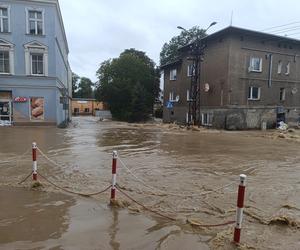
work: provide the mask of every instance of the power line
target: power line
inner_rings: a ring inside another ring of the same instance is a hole
[[[259,31],[264,31],[271,30],[277,28],[279,28],[287,26],[294,24],[300,23],[300,21],[296,21],[298,22],[293,22],[282,25],[270,27]]]
[[[300,29],[300,25],[296,26],[291,26],[293,27],[278,30],[270,31],[270,32],[274,34],[281,33],[289,31],[297,30]]]

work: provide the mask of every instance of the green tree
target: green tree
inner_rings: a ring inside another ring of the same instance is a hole
[[[77,97],[78,93],[77,94],[78,90],[78,82],[80,78],[76,73],[72,72],[72,97]]]
[[[160,53],[160,65],[163,65],[169,62],[171,62],[179,58],[179,53],[178,49],[194,41],[195,39],[204,37],[205,35],[205,30],[201,29],[197,26],[195,26],[190,29],[186,31],[184,30],[178,35],[173,37],[169,42],[164,44]]]
[[[133,49],[129,49],[122,52],[118,58],[107,60],[101,63],[100,67],[97,72],[97,75],[99,79],[99,84],[96,88],[96,98],[108,104],[114,119],[129,121],[141,121],[143,120],[152,113],[154,101],[159,92],[159,72],[154,63],[144,52]],[[137,100],[137,96],[141,95],[143,100],[140,104],[137,111],[136,107],[141,99]]]
[[[92,98],[94,97],[94,93],[93,90],[94,84],[90,79],[85,77],[81,77],[79,82],[78,85],[78,89],[77,96],[80,98]]]

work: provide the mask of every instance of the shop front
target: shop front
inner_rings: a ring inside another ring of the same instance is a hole
[[[12,102],[12,93],[8,91],[4,91],[0,92],[0,126],[10,126],[12,123],[12,109],[13,111]]]

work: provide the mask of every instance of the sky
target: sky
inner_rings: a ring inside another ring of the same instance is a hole
[[[143,51],[158,65],[160,52],[163,44],[181,32],[175,27],[180,26],[188,29],[196,25],[204,29],[208,27],[214,20],[217,24],[210,28],[207,33],[211,34],[230,25],[232,15],[232,25],[259,31],[272,27],[292,23],[291,25],[265,31],[276,31],[283,32],[278,35],[295,34],[290,37],[300,38],[300,1],[296,0],[218,0],[207,1],[199,0],[110,0],[59,0],[70,50],[69,59],[72,70],[81,77],[85,76],[96,82],[96,72],[99,67],[100,63],[110,58],[115,58],[126,49],[133,48]],[[290,31],[281,31],[289,27]]]

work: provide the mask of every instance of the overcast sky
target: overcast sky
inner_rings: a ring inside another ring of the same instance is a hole
[[[284,33],[291,34],[298,33],[291,37],[300,38],[300,0],[287,0],[283,1],[275,0],[208,0],[204,1],[200,0],[108,0],[60,0],[61,7],[70,50],[69,58],[72,70],[79,75],[88,77],[96,81],[95,73],[102,61],[116,57],[125,49],[132,48],[144,51],[158,64],[159,60],[159,54],[164,43],[168,41],[174,36],[179,34],[178,25],[188,28],[197,25],[204,29],[213,21],[219,22],[207,32],[212,33],[230,25],[231,14],[233,11],[233,25],[239,27],[260,30],[279,25],[298,22],[282,28],[277,28],[277,30],[289,27],[296,29]]]

